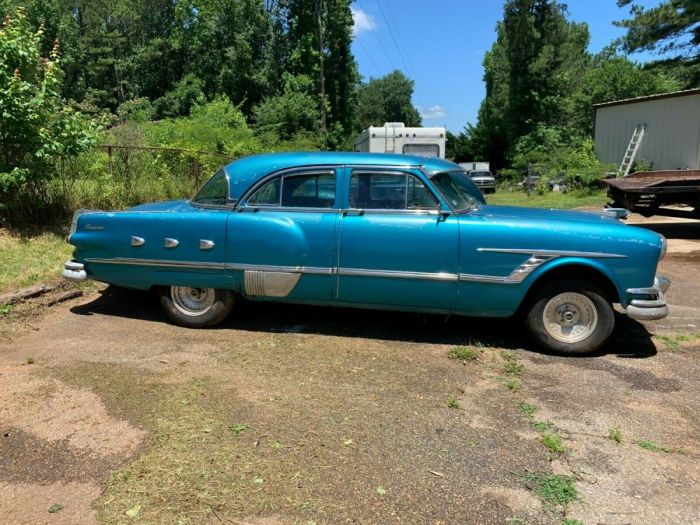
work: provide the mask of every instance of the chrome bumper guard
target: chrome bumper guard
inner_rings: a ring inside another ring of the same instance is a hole
[[[671,281],[663,276],[656,276],[652,287],[646,288],[635,288],[626,290],[627,294],[630,298],[629,304],[626,309],[626,313],[630,318],[638,320],[655,320],[665,318],[668,314],[668,307],[664,293],[670,288]]]
[[[62,273],[63,278],[72,281],[78,282],[86,280],[87,276],[86,272],[84,268],[84,264],[72,260],[68,261],[64,264],[64,269]]]

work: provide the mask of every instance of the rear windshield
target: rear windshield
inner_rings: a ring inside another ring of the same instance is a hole
[[[199,191],[192,200],[192,203],[206,206],[211,205],[218,206],[227,204],[228,194],[228,180],[223,169],[217,172]]]
[[[472,171],[468,174],[472,177],[492,177],[492,174],[488,171]]]

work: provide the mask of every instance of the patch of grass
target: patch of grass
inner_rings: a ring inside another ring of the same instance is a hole
[[[670,453],[672,450],[666,447],[659,445],[654,442],[650,440],[641,439],[637,439],[633,442],[640,447],[646,450],[654,452]]]
[[[547,504],[554,506],[564,507],[569,503],[578,499],[578,494],[573,483],[573,478],[568,476],[548,474],[544,473],[530,473],[524,477],[529,488],[539,496],[541,500]]]
[[[249,427],[247,425],[242,423],[238,423],[238,424],[229,425],[229,430],[237,437],[244,431]]]
[[[562,454],[566,451],[561,438],[558,434],[551,432],[543,432],[540,437],[543,444],[552,452],[558,454]]]
[[[0,316],[4,316],[8,315],[12,312],[14,305],[10,304],[6,304],[4,305],[0,305]]]
[[[530,424],[530,425],[533,429],[537,431],[542,432],[548,431],[554,428],[554,424],[552,422],[548,421],[535,421]]]
[[[617,443],[621,443],[623,439],[623,435],[621,429],[617,427],[614,427],[609,429],[608,434],[608,438],[613,441]]]
[[[520,402],[519,407],[521,411],[526,418],[531,419],[534,417],[534,413],[536,412],[536,408],[534,405],[525,403],[521,403]]]
[[[505,385],[508,390],[512,392],[517,392],[521,387],[521,382],[516,379],[510,379],[505,382]]]
[[[564,519],[561,523],[561,525],[583,525],[585,524],[581,521],[576,519]]]
[[[511,361],[507,361],[503,368],[503,373],[514,376],[519,376],[523,373],[524,369],[524,365],[521,364],[516,361],[512,360]]]
[[[64,241],[64,234],[50,231],[34,232],[18,232],[0,228],[0,292],[10,291],[42,282],[57,280],[60,276],[63,263],[70,258],[73,247]]]
[[[470,347],[466,346],[455,346],[449,351],[448,356],[451,359],[459,360],[463,362],[472,361],[477,359],[478,355],[478,351]]]
[[[34,358],[31,356],[27,356],[25,360],[28,365],[34,364],[35,362]]]
[[[63,509],[64,507],[62,504],[58,503],[52,503],[48,508],[48,513],[56,513]]]
[[[514,352],[505,350],[500,351],[500,355],[504,360],[508,362],[513,361],[517,361],[517,356]]]
[[[682,343],[694,341],[700,339],[700,333],[692,333],[688,334],[659,335],[654,336],[663,343],[667,349],[671,351],[675,351],[679,348]]]
[[[527,192],[522,190],[508,191],[499,189],[497,193],[486,195],[488,204],[545,208],[554,208],[569,209],[584,206],[594,206],[602,209],[608,199],[604,191],[590,193],[577,191],[573,191],[565,193],[557,192],[548,192],[539,196],[536,192],[532,192],[528,198]]]
[[[456,398],[451,397],[448,399],[447,406],[450,408],[458,409],[462,407],[461,406],[459,402]]]

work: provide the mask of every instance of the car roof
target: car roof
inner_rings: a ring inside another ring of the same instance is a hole
[[[256,181],[272,173],[289,168],[336,165],[371,166],[386,166],[421,167],[431,174],[442,171],[463,170],[458,165],[446,160],[438,158],[428,158],[411,155],[374,153],[350,152],[284,152],[253,155],[232,162],[224,168],[229,178],[230,198],[239,199],[246,190]]]

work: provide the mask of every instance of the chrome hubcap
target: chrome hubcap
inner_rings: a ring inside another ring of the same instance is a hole
[[[189,316],[199,316],[204,314],[210,310],[214,304],[215,294],[215,290],[210,288],[196,288],[171,286],[171,297],[176,308],[182,313]]]
[[[586,296],[579,293],[567,292],[552,297],[545,306],[543,313],[543,319],[545,330],[550,336],[558,341],[566,343],[575,343],[585,340],[594,332],[598,321],[598,315],[594,303]]]

